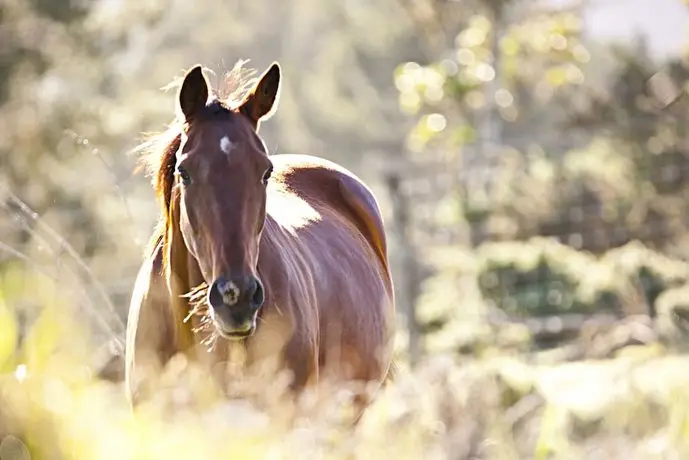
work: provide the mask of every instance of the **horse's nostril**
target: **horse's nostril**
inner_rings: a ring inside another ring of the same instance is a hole
[[[216,280],[211,286],[208,293],[208,302],[213,308],[217,308],[224,303],[222,294],[219,286],[224,281],[220,280]]]
[[[254,278],[253,285],[254,290],[251,296],[251,303],[255,308],[259,308],[263,304],[264,300],[264,292],[263,287],[261,282]]]

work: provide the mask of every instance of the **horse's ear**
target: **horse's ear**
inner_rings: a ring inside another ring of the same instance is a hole
[[[239,109],[244,114],[251,120],[254,126],[258,126],[259,121],[271,117],[276,108],[279,96],[281,77],[281,69],[278,63],[274,62],[267,71],[264,72],[256,85],[247,96]]]
[[[196,65],[185,74],[182,85],[178,94],[178,106],[187,121],[189,121],[206,105],[209,94],[209,87],[208,82],[203,73],[201,65]]]

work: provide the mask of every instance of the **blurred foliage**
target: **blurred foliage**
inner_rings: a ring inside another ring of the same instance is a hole
[[[537,236],[551,236],[572,247],[599,253],[637,239],[655,249],[686,256],[684,223],[688,218],[677,205],[686,193],[687,116],[685,92],[689,74],[688,63],[678,57],[659,64],[652,59],[642,41],[627,47],[603,48],[584,39],[576,5],[572,10],[531,12],[529,2],[478,2],[477,13],[460,20],[436,6],[445,34],[456,37],[451,47],[442,52],[442,57],[423,64],[414,61],[401,64],[394,75],[401,110],[417,119],[406,140],[413,163],[446,180],[436,180],[432,195],[421,189],[410,192],[422,199],[444,204],[444,211],[423,239],[450,234],[453,242],[477,245],[485,241],[522,240]],[[447,211],[458,214],[455,219],[448,218]]]
[[[673,259],[662,254],[651,250],[638,242],[634,242],[609,251],[602,258],[603,263],[609,264],[618,279],[623,276],[627,278],[630,285],[635,286],[641,293],[648,308],[645,312],[655,317],[657,299],[664,292],[682,286],[689,283],[689,264],[682,260]]]
[[[494,347],[524,350],[535,337],[530,335],[563,322],[550,316],[609,313],[618,318],[637,314],[655,316],[658,297],[686,284],[687,232],[686,194],[687,148],[689,61],[680,56],[661,61],[651,56],[644,40],[609,46],[594,42],[582,32],[582,12],[586,7],[575,2],[569,7],[551,9],[516,0],[468,2],[470,14],[459,15],[439,2],[422,2],[426,9],[408,7],[432,54],[399,64],[394,75],[400,109],[414,121],[407,138],[409,168],[407,194],[416,207],[413,239],[419,252],[433,254],[422,258],[427,271],[421,296],[416,301],[420,325],[428,351],[446,350],[484,352]],[[496,329],[492,316],[501,312],[510,320]],[[573,337],[563,332],[561,340]]]
[[[689,334],[689,286],[685,286],[669,289],[660,293],[657,300],[656,307],[658,317],[657,322],[657,327],[661,338],[672,346],[686,352],[687,348],[687,334]]]
[[[478,270],[478,283],[484,298],[491,304],[510,314],[524,317],[550,315],[560,313],[580,313],[604,310],[615,310],[619,308],[619,301],[615,295],[613,272],[601,270],[593,257],[549,240],[536,240],[529,243],[512,242],[508,243],[489,243],[479,248],[478,255],[481,261]]]
[[[516,103],[529,105],[529,95],[541,95],[541,102],[548,102],[554,96],[553,89],[583,83],[584,77],[578,66],[589,61],[590,56],[578,37],[581,22],[573,13],[564,12],[547,15],[539,15],[509,26],[499,41],[500,63],[494,63],[489,41],[493,30],[491,21],[484,15],[478,14],[470,17],[460,28],[451,57],[423,66],[415,62],[404,63],[395,70],[395,83],[400,93],[399,101],[402,111],[411,114],[424,113],[410,134],[409,147],[413,150],[420,150],[433,138],[447,128],[452,128],[446,139],[452,144],[462,145],[474,142],[477,138],[472,125],[472,111],[480,109],[490,103],[482,92],[484,86],[498,77],[495,65],[499,66],[501,87],[493,94],[502,114],[515,123],[519,117]],[[447,125],[445,112],[448,106],[457,106],[461,114],[456,127]]]
[[[639,315],[649,315],[660,333],[667,314],[658,312],[659,305],[667,305],[666,295],[680,303],[689,283],[689,263],[662,255],[637,242],[613,249],[599,256],[574,249],[553,239],[534,238],[524,242],[513,241],[485,243],[471,252],[446,248],[429,256],[439,267],[437,273],[426,280],[419,303],[418,314],[429,352],[461,352],[479,355],[490,349],[528,351],[535,340],[542,346],[559,346],[563,341],[577,337],[588,316],[604,314],[617,318]],[[689,334],[680,327],[684,322],[674,326],[675,346],[689,342]],[[553,331],[547,330],[554,317],[566,317],[556,321]],[[556,339],[554,343],[544,342],[548,334]],[[567,317],[573,318],[573,326],[568,326]],[[584,333],[580,339],[589,340]],[[541,322],[531,321],[540,318]]]

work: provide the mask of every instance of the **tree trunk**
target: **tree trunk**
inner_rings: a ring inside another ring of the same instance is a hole
[[[410,207],[407,197],[402,189],[400,176],[396,173],[390,173],[385,180],[391,197],[393,213],[393,227],[398,240],[398,246],[401,253],[401,269],[397,284],[399,287],[397,297],[398,308],[404,313],[406,319],[409,339],[408,346],[410,365],[414,366],[421,357],[422,350],[421,335],[415,308],[420,291],[420,271],[415,249],[410,232]]]

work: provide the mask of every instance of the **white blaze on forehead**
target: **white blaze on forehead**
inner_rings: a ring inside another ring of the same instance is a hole
[[[220,148],[225,154],[229,154],[231,151],[235,146],[230,140],[227,136],[223,136],[220,140]]]

